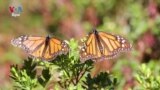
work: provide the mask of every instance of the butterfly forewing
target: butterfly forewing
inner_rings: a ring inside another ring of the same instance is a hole
[[[64,41],[61,41],[57,39],[53,38],[50,40],[50,49],[49,49],[52,56],[53,54],[56,58],[57,55],[65,54],[68,53],[69,49],[69,48],[68,44]]]
[[[127,51],[131,49],[132,46],[131,45],[127,40],[120,36],[112,35],[107,33],[101,32],[99,32],[99,37],[100,35],[101,41],[102,41],[104,45],[103,49],[106,50],[104,49],[108,50],[108,53],[110,54],[104,53],[105,57],[105,58],[110,59],[116,56],[119,52],[123,51]]]
[[[27,52],[29,53],[34,51],[40,44],[44,43],[45,39],[46,38],[41,37],[37,37],[25,36],[21,36],[17,38],[11,40],[12,45],[19,47],[23,49]]]
[[[94,34],[90,34],[90,37],[88,39],[86,44],[84,44],[84,47],[83,45],[80,51],[80,58],[83,63],[85,60],[96,58],[101,55],[100,50],[98,46],[97,39],[96,41],[96,36]]]

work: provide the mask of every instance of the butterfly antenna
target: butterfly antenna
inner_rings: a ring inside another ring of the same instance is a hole
[[[94,22],[93,31],[94,33],[96,30],[97,24],[98,23]]]
[[[97,31],[95,27],[93,28],[93,32]]]
[[[93,31],[95,31],[97,26],[97,22],[96,21],[92,24],[94,24]]]

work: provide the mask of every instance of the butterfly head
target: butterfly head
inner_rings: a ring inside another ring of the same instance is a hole
[[[94,28],[93,27],[93,32],[94,34],[98,34],[98,31]]]
[[[50,38],[50,35],[47,35],[46,38]]]
[[[47,45],[48,45],[50,38],[49,34],[46,38],[46,41],[45,41]]]
[[[89,36],[91,34],[98,34],[98,30],[97,32],[96,28],[93,28],[91,32],[89,32]]]

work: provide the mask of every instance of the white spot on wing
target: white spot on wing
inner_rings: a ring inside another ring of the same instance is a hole
[[[122,39],[122,43],[125,43],[127,41],[123,40]]]

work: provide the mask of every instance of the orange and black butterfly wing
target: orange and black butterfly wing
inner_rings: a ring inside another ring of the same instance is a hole
[[[53,56],[54,55],[67,54],[69,50],[69,46],[68,45],[65,41],[61,41],[57,39],[53,38],[50,40],[50,52]]]
[[[29,54],[29,56],[39,58],[41,58],[45,45],[45,38],[43,37],[39,37],[25,36],[21,36],[15,39],[12,39],[11,41],[12,45],[16,46],[21,48]]]
[[[51,38],[50,40],[49,38],[49,42],[47,46],[45,48],[44,46],[44,51],[42,53],[42,59],[51,60],[52,60],[58,56],[58,55],[65,54],[69,51],[69,48],[67,43],[63,41],[61,41],[55,38]]]
[[[100,38],[100,42],[102,46],[102,53],[104,57],[100,57],[98,58],[105,59],[111,59],[115,57],[119,52],[128,51],[132,48],[132,46],[127,40],[120,36],[117,36],[102,32],[98,32],[100,33],[98,34]]]
[[[83,62],[89,59],[93,59],[101,56],[100,48],[99,48],[97,39],[96,38],[95,34],[91,33],[93,34],[90,34],[87,41],[85,41],[87,42],[82,44],[85,44],[81,47],[80,52],[80,60]]]

